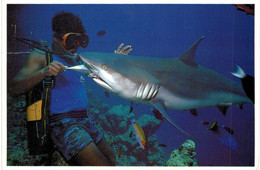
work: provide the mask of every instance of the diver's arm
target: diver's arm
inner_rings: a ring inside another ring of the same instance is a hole
[[[54,61],[47,66],[45,67],[46,60],[44,54],[36,53],[35,54],[34,52],[29,55],[25,64],[20,71],[15,77],[11,83],[10,92],[11,94],[15,95],[19,95],[25,93],[31,89],[36,85],[39,83],[47,76],[53,75],[56,76],[58,75],[60,71],[64,70],[64,65],[56,61]]]

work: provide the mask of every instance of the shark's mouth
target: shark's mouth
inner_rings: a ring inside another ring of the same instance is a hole
[[[83,61],[86,63],[84,64],[85,66],[86,67],[92,72],[87,76],[90,77],[99,85],[105,89],[111,91],[113,91],[113,88],[104,80],[97,75],[99,71],[98,71],[99,69],[95,66],[91,64],[87,61]]]
[[[96,75],[92,72],[92,74],[91,72],[89,76],[92,77],[93,80],[99,85],[105,89],[111,91],[113,91],[112,87],[105,81],[103,79]]]

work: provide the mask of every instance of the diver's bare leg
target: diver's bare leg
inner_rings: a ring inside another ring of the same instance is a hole
[[[101,152],[105,155],[111,165],[111,166],[115,166],[116,164],[116,158],[114,154],[113,150],[109,144],[107,142],[104,136],[103,136],[99,143],[98,142],[97,146]]]
[[[95,144],[95,143],[92,142],[89,144],[81,150],[78,154],[75,159],[79,165],[88,166],[108,166],[110,165],[107,159],[104,155]]]

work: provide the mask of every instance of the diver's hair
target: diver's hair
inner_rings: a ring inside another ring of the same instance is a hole
[[[52,19],[52,29],[54,33],[54,37],[55,37],[61,40],[64,34],[71,32],[80,33],[84,33],[86,32],[83,26],[81,19],[73,14],[69,12],[65,12],[64,11],[57,13]]]

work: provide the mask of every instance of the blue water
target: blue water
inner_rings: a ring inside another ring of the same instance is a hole
[[[214,70],[240,83],[240,80],[231,76],[230,72],[236,70],[235,64],[239,64],[248,74],[254,75],[254,17],[243,12],[237,11],[235,6],[230,5],[132,5],[24,5],[20,8],[17,23],[17,34],[35,40],[46,40],[49,45],[52,41],[51,20],[54,14],[63,10],[73,13],[81,17],[90,39],[89,47],[79,50],[84,51],[113,52],[122,41],[126,44],[131,44],[133,48],[132,55],[148,56],[153,57],[176,57],[182,54],[185,50],[202,36],[205,36],[196,53],[196,63]],[[167,110],[172,119],[184,129],[191,134],[200,138],[196,143],[196,152],[199,165],[244,165],[242,166],[254,165],[254,106],[249,104],[244,106],[244,110],[239,110],[236,106],[232,106],[228,111],[226,116],[222,115],[217,108],[213,107],[198,109],[199,117],[194,117],[187,111],[181,111]],[[176,148],[184,142],[188,137],[175,129],[166,121],[156,133],[159,143],[167,144],[168,148],[164,148],[166,158],[168,158],[172,150]],[[237,151],[233,150],[221,142],[216,137],[211,131],[207,130],[207,126],[202,125],[201,121],[207,121],[212,122],[217,119],[220,125],[224,124],[234,130],[234,138],[237,144]],[[103,90],[89,79],[89,87],[93,88],[96,95],[105,102],[112,105],[119,104],[129,105],[130,102],[111,95],[109,98],[105,97]],[[144,113],[152,114],[149,106],[139,104],[133,108],[138,117]],[[16,74],[25,59],[12,57],[10,60],[16,60],[17,68],[10,71],[8,77],[9,81]],[[100,30],[105,30],[106,34],[100,38],[95,34]]]

